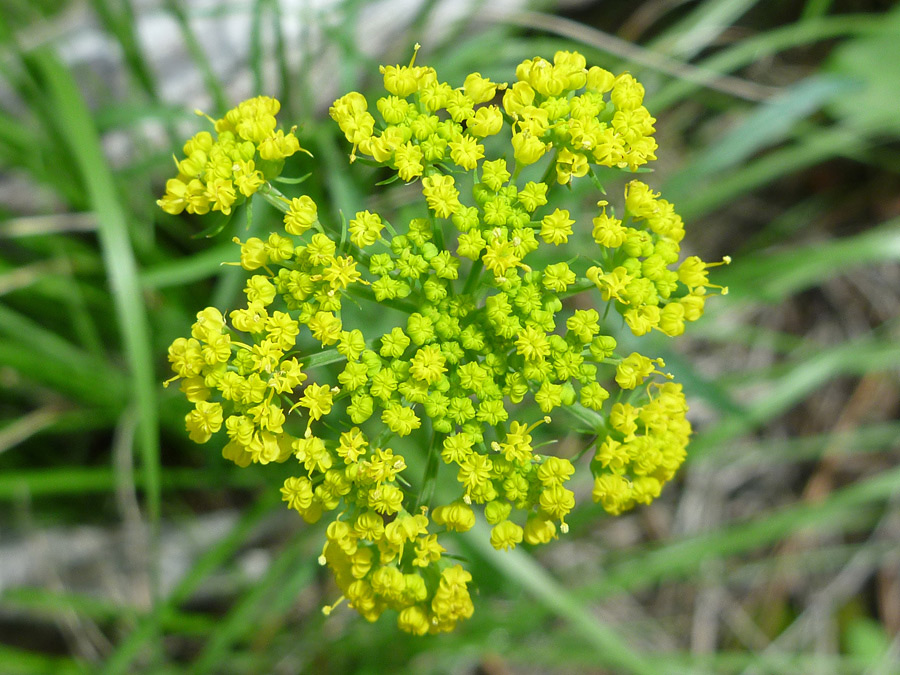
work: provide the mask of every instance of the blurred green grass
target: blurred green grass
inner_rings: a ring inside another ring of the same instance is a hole
[[[321,533],[284,515],[276,490],[288,467],[239,470],[184,438],[182,403],[163,387],[166,347],[205,305],[229,306],[243,284],[240,270],[220,266],[232,233],[265,232],[277,217],[262,201],[227,224],[219,240],[194,237],[205,225],[154,211],[177,141],[199,123],[160,95],[160,82],[138,37],[136,10],[128,0],[92,0],[89,10],[118,49],[126,93],[98,87],[33,34],[72,6],[18,2],[0,17],[0,77],[10,96],[0,110],[0,166],[16,199],[0,199],[0,510],[6,542],[27,541],[78,525],[126,529],[142,541],[148,596],[105,598],[52,583],[5,588],[0,597],[0,663],[4,672],[476,672],[554,672],[891,673],[898,667],[897,573],[898,411],[897,273],[900,250],[896,52],[900,13],[869,2],[870,13],[850,13],[855,3],[792,2],[789,21],[769,20],[759,0],[707,0],[673,8],[651,1],[624,13],[618,25],[588,6],[572,22],[546,13],[524,13],[475,28],[463,22],[426,48],[428,61],[450,82],[475,69],[502,80],[522,58],[574,48],[613,71],[629,69],[646,83],[651,112],[660,119],[660,169],[650,179],[688,220],[688,246],[708,258],[731,253],[736,262],[716,277],[732,291],[693,329],[682,347],[652,344],[689,391],[699,427],[683,477],[661,503],[615,522],[585,498],[572,516],[570,536],[544,551],[497,554],[476,536],[459,538],[477,581],[476,615],[453,636],[409,639],[387,621],[371,625],[347,614],[323,618],[317,609],[335,594],[315,565]],[[289,59],[279,2],[250,2],[247,35],[250,86],[282,97],[286,123],[303,122],[302,139],[320,163],[297,160],[286,175],[313,174],[304,189],[346,214],[368,203],[372,175],[346,171],[346,149],[314,102],[312,76]],[[240,511],[226,535],[192,562],[184,577],[166,578],[163,532],[226,507]],[[362,50],[354,31],[365,3],[347,2],[328,43],[340,56],[333,77],[344,88],[374,88],[377,60]],[[172,18],[216,115],[233,102],[195,31],[190,3],[167,0],[162,11]],[[408,22],[397,51],[419,40],[437,4],[429,1]],[[124,163],[112,166],[102,141],[119,132],[134,145]],[[240,573],[240,561],[252,550],[264,550],[268,563],[259,577]],[[389,189],[382,204],[402,208],[403,190]],[[609,32],[625,26],[633,40],[627,49]],[[224,573],[234,583],[203,603]],[[142,134],[147,121],[159,124],[163,141]],[[591,204],[575,189],[584,220]],[[35,197],[21,206],[21,185]]]

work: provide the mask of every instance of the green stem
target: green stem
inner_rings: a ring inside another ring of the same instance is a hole
[[[468,294],[474,291],[483,269],[483,262],[481,257],[473,262],[471,267],[463,289],[463,294]]]
[[[392,238],[397,236],[397,232],[390,222],[386,220],[382,219],[383,224],[391,236]],[[378,241],[383,244],[390,248],[390,245],[385,239],[381,238]]]
[[[444,243],[443,228],[441,223],[429,212],[429,216],[432,224],[432,232],[435,245],[440,250],[445,250]]]
[[[562,292],[558,293],[558,298],[563,299],[572,296],[595,287],[595,284],[591,281],[586,279],[577,282]]]
[[[264,183],[257,192],[268,202],[280,211],[287,214],[290,208],[291,200],[270,183]],[[359,263],[368,270],[370,263],[370,256],[362,251],[357,247],[351,244],[347,246],[347,252]],[[322,224],[318,219],[312,226],[326,235],[326,230],[341,237],[341,231],[333,227]]]
[[[284,213],[289,213],[291,200],[289,199],[275,187],[270,183],[267,182],[262,185],[257,192],[268,202],[280,211]]]
[[[502,423],[497,424],[493,425],[494,431],[497,437],[496,440],[499,442],[505,440],[507,433],[506,425]]]
[[[518,180],[519,175],[524,167],[520,165],[518,161],[515,162],[514,170],[507,184],[508,185],[516,184],[517,178]]]
[[[589,176],[594,185],[605,196],[606,192],[599,177],[595,171],[593,166],[589,164],[588,173]]]
[[[369,286],[355,285],[350,287],[346,290],[347,294],[353,297],[377,303],[408,314],[412,314],[419,310],[419,305],[402,299],[384,300],[376,300],[375,295]]]
[[[556,166],[556,162],[558,154],[558,150],[554,150],[554,151],[551,157],[550,162],[540,182],[547,183],[550,179],[553,172]]]
[[[573,464],[580,460],[587,452],[590,448],[596,445],[599,440],[599,435],[595,434],[584,446],[571,460]]]
[[[373,450],[382,448],[384,445],[394,434],[389,428],[385,428],[376,438],[370,445]]]
[[[437,444],[437,435],[433,430],[429,448],[422,488],[417,498],[414,510],[415,512],[422,505],[430,507],[431,501],[434,493],[439,463],[438,461],[439,455]]]

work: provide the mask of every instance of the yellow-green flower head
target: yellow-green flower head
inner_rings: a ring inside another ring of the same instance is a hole
[[[307,195],[302,196],[291,200],[290,208],[284,217],[285,230],[289,233],[295,235],[301,235],[309,229],[317,220],[317,207],[314,201]]]
[[[222,119],[213,121],[217,137],[205,131],[199,133],[184,145],[185,159],[175,161],[180,175],[167,181],[165,194],[157,203],[165,212],[176,215],[184,211],[201,215],[213,210],[229,215],[233,207],[254,194],[265,184],[265,176],[258,166],[259,162],[284,159],[303,149],[293,131],[286,133],[277,127],[276,115],[280,108],[279,101],[268,97],[258,97],[244,102],[226,113]]]
[[[475,523],[475,516],[474,511],[471,506],[461,501],[442,506],[436,507],[432,513],[432,519],[436,524],[445,526],[450,530],[458,532],[463,532],[467,531],[473,527]]]
[[[399,177],[406,182],[410,182],[422,175],[424,168],[423,160],[424,158],[424,153],[421,147],[410,142],[406,142],[396,148],[394,152],[394,164],[397,169]],[[378,156],[373,153],[377,161]]]
[[[541,237],[546,243],[555,245],[557,246],[566,243],[573,232],[572,227],[575,221],[571,218],[568,210],[558,208],[552,213],[547,215],[542,219],[540,233]]]
[[[492,527],[490,541],[492,546],[496,549],[501,550],[510,550],[523,540],[524,531],[522,527],[509,520],[504,520]]]
[[[452,141],[448,144],[451,151],[451,158],[457,166],[465,170],[470,170],[475,169],[479,161],[484,155],[484,146],[480,145],[473,137],[466,135],[461,135],[458,140]]]
[[[459,192],[455,187],[455,182],[452,176],[435,174],[422,179],[422,191],[431,210],[440,218],[450,218],[460,207]]]
[[[221,428],[223,419],[222,407],[220,403],[199,401],[196,405],[195,409],[186,416],[186,425],[192,441],[199,444],[205,443]]]
[[[450,631],[474,612],[466,568],[447,562],[454,553],[451,532],[469,532],[480,518],[490,525],[490,544],[500,551],[545,544],[565,535],[576,500],[568,481],[590,470],[593,499],[612,515],[655,500],[684,461],[691,432],[683,390],[666,374],[664,361],[639,351],[622,353],[612,332],[680,334],[701,315],[711,291],[728,292],[711,282],[715,265],[681,252],[685,226],[675,207],[649,185],[633,179],[590,214],[573,208],[560,185],[600,183],[598,168],[634,170],[656,158],[655,121],[643,104],[644,88],[633,77],[590,66],[578,52],[559,51],[551,59],[531,58],[518,65],[515,82],[497,84],[476,72],[455,83],[441,81],[435,69],[414,63],[381,68],[386,93],[370,102],[358,91],[339,97],[328,111],[350,145],[350,162],[359,154],[376,167],[383,184],[402,180],[403,208],[387,213],[377,194],[335,222],[321,197],[282,193],[274,183],[286,158],[301,149],[295,134],[277,127],[278,102],[263,96],[244,102],[186,142],[159,206],[169,214],[235,213],[254,195],[283,211],[284,229],[240,241],[228,263],[247,270],[242,304],[225,313],[210,307],[199,312],[188,336],[174,340],[167,353],[174,377],[189,404],[184,424],[192,441],[214,445],[221,436],[222,456],[240,466],[285,462],[294,469],[280,490],[285,503],[309,523],[325,520],[321,563],[329,567],[343,597],[322,610],[329,615],[343,600],[369,622],[391,610],[401,630],[417,635]],[[566,425],[592,426],[592,452],[559,456],[540,424]],[[432,498],[443,474],[454,487],[445,499]]]
[[[524,166],[536,163],[552,147],[550,143],[543,142],[540,137],[534,135],[529,132],[521,132],[513,135],[512,140],[512,145],[514,153],[514,157],[517,162]]]
[[[357,92],[351,92],[334,102],[329,111],[330,116],[337,122],[347,141],[356,146],[371,138],[374,132],[375,120],[368,111],[368,105],[365,98]]]
[[[506,89],[507,83],[498,84],[491,82],[489,79],[485,78],[479,73],[475,72],[468,75],[465,80],[463,85],[465,95],[472,100],[474,104],[484,103],[493,100],[498,90]]]
[[[640,106],[643,100],[644,94],[644,87],[638,82],[628,73],[624,73],[615,79],[610,96],[612,103],[620,110],[634,110]]]
[[[424,73],[424,69],[411,66],[382,66],[380,69],[384,77],[384,86],[387,91],[399,97],[406,97],[412,94],[418,89],[419,81]]]
[[[467,122],[467,131],[477,137],[482,138],[498,134],[502,128],[504,121],[500,107],[493,105],[478,108]]]

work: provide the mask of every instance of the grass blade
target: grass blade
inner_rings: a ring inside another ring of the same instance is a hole
[[[273,504],[277,504],[277,494],[270,490],[264,493],[253,508],[249,509],[228,535],[224,537],[198,560],[187,574],[179,582],[168,597],[151,613],[143,617],[135,628],[108,658],[101,672],[105,675],[114,675],[134,672],[132,665],[153,635],[163,615],[187,600],[194,591],[209,574],[219,567],[243,545],[255,526],[273,509]]]
[[[76,162],[90,202],[97,215],[99,240],[111,290],[130,375],[131,393],[139,412],[138,435],[144,472],[144,489],[151,530],[157,531],[160,515],[160,497],[157,386],[154,375],[149,323],[138,279],[138,270],[128,232],[128,217],[118,195],[113,176],[102,152],[99,138],[86,105],[70,74],[51,51],[43,49],[30,55],[45,81],[47,96],[60,113],[56,118],[62,136],[69,145]]]
[[[859,339],[845,342],[827,349],[818,348],[811,354],[787,366],[782,366],[767,375],[770,382],[765,394],[746,406],[744,416],[728,416],[693,441],[688,460],[694,461],[710,453],[727,442],[762,425],[801,401],[826,382],[839,375],[859,375],[895,368],[900,361],[900,345],[889,338],[879,340],[869,335]]]
[[[900,468],[895,468],[832,493],[825,502],[817,503],[802,503],[767,514],[760,514],[750,522],[731,525],[718,531],[671,542],[641,555],[629,555],[627,560],[610,568],[608,575],[596,588],[597,595],[603,597],[624,591],[634,592],[652,584],[681,578],[697,572],[707,559],[734,556],[772,544],[800,530],[826,528],[831,532],[857,524],[864,508],[872,503],[889,499],[900,490]]]
[[[0,644],[0,661],[3,665],[5,675],[45,675],[50,672],[56,675],[66,675],[73,673],[82,675],[89,671],[87,664],[81,663],[67,658],[53,657]]]
[[[116,484],[116,476],[112,469],[105,467],[85,467],[70,466],[51,469],[31,470],[9,470],[0,475],[0,500],[11,500],[20,498],[23,493],[32,497],[55,496],[69,496],[104,493],[113,490]],[[161,472],[161,488],[165,490],[208,490],[220,487],[223,481],[221,475],[202,469],[170,468]],[[270,484],[257,471],[231,471],[225,474],[229,488],[252,488]],[[143,471],[136,471],[136,480],[143,480]]]
[[[215,110],[209,112],[216,113],[212,116],[224,114],[230,107],[227,95],[221,82],[215,73],[208,58],[190,25],[187,14],[180,0],[165,0],[164,4],[166,8],[174,17],[179,28],[188,51],[194,63],[200,70],[207,90],[213,99]]]
[[[529,555],[520,549],[497,553],[489,543],[490,535],[487,525],[478,521],[465,541],[491,565],[497,568],[503,575],[519,584],[542,605],[567,622],[595,648],[595,659],[613,668],[616,673],[632,673],[652,675],[658,672],[645,657],[629,647],[627,641],[613,629],[601,623],[571,594],[558,584],[554,578]]]
[[[752,190],[768,184],[781,177],[801,170],[833,157],[856,152],[866,147],[867,141],[845,128],[838,126],[825,129],[816,128],[800,137],[797,142],[784,148],[771,152],[740,169],[706,186],[704,190],[684,199],[673,198],[678,204],[679,213],[687,220],[695,219]]]
[[[202,280],[217,275],[222,269],[222,262],[240,257],[238,247],[229,242],[202,251],[190,256],[164,261],[143,271],[140,276],[141,283],[144,288],[157,290],[169,287],[182,285]]]
[[[791,295],[845,273],[856,267],[900,260],[900,219],[896,219],[857,235],[776,252],[762,251],[754,255],[744,256],[733,265],[717,274],[717,281],[729,287],[730,295],[737,299],[776,303]]]
[[[227,662],[232,644],[248,632],[254,630],[262,616],[271,619],[272,604],[279,595],[290,602],[298,584],[303,585],[312,580],[317,566],[316,559],[307,552],[306,531],[302,531],[272,563],[264,577],[255,584],[220,623],[218,629],[211,634],[208,643],[190,671],[193,675],[221,672],[223,663]]]
[[[794,47],[805,46],[832,38],[880,33],[886,31],[882,17],[868,14],[846,15],[828,17],[784,26],[738,42],[735,46],[725,50],[699,63],[699,67],[714,79],[717,74],[729,73],[749,64]],[[677,79],[655,94],[649,96],[645,105],[652,112],[668,108],[703,86],[701,82],[689,79]]]
[[[738,165],[757,151],[785,140],[796,122],[819,110],[823,105],[857,87],[853,82],[840,78],[824,76],[814,76],[792,86],[776,98],[757,107],[743,122],[722,138],[710,144],[704,152],[692,160],[688,168],[668,181],[663,189],[664,194],[672,194],[677,201],[677,195],[690,194],[700,181]]]
[[[688,59],[699,53],[719,37],[738,18],[750,9],[759,0],[708,0],[694,8],[690,14],[667,30],[666,34],[651,44],[652,48]]]

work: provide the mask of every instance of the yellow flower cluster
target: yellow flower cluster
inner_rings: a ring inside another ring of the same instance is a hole
[[[411,515],[406,512],[384,526],[381,514],[367,510],[359,515],[353,524],[338,520],[329,525],[323,558],[334,572],[336,582],[351,605],[367,620],[375,622],[386,608],[398,612],[397,623],[402,630],[418,635],[454,630],[458,621],[469,618],[474,610],[467,586],[473,577],[459,565],[439,565],[444,548],[437,542],[437,535],[428,533],[428,520],[424,514]],[[405,558],[407,572],[399,562]]]
[[[709,267],[729,262],[728,257],[721,263],[705,263],[695,256],[688,257],[675,269],[670,269],[679,259],[679,243],[684,235],[683,223],[671,203],[661,198],[642,182],[634,180],[625,185],[624,220],[607,213],[608,201],[599,201],[600,213],[593,220],[592,237],[601,248],[600,256],[604,263],[587,268],[586,277],[597,287],[605,301],[615,301],[616,307],[633,333],[639,337],[655,329],[669,336],[683,334],[685,322],[695,321],[702,315],[708,288],[720,289],[724,295],[728,291],[709,283],[706,271]]]
[[[650,390],[651,400],[642,406],[618,403],[613,406],[609,415],[610,433],[598,446],[592,467],[596,476],[593,491],[594,501],[599,502],[610,514],[617,515],[639,503],[648,504],[659,495],[663,484],[672,478],[686,457],[685,449],[691,432],[690,424],[685,418],[687,407],[680,385],[668,382]]]
[[[557,52],[552,62],[537,58],[520,63],[511,86],[472,72],[458,88],[440,80],[433,68],[411,64],[381,68],[386,92],[371,109],[363,94],[352,92],[336,100],[330,112],[356,154],[395,171],[399,180],[419,184],[420,209],[402,223],[362,209],[344,224],[326,222],[311,196],[285,197],[268,182],[300,144],[276,128],[277,102],[262,97],[242,104],[215,123],[217,138],[201,133],[191,140],[160,205],[171,213],[233,208],[208,187],[221,178],[245,198],[257,191],[284,213],[284,231],[240,241],[240,264],[248,273],[245,306],[225,315],[210,307],[199,313],[189,338],[178,338],[168,350],[172,369],[193,409],[185,417],[191,439],[202,444],[225,428],[224,456],[238,464],[294,461],[297,472],[282,487],[284,501],[310,523],[331,514],[321,561],[332,569],[344,600],[371,622],[390,609],[402,630],[419,635],[450,630],[473,613],[469,572],[445,554],[450,533],[468,532],[480,516],[491,526],[490,543],[498,550],[546,544],[569,530],[565,519],[575,506],[575,493],[566,486],[581,464],[594,476],[593,498],[613,515],[655,499],[683,461],[691,431],[683,392],[656,358],[619,352],[610,310],[638,337],[654,330],[673,337],[701,315],[709,289],[709,264],[691,255],[680,262],[684,224],[672,205],[639,180],[627,183],[619,212],[605,200],[588,223],[557,203],[565,185],[603,166],[632,170],[654,158],[653,119],[642,105],[643,88],[631,77],[588,67],[579,53]],[[569,413],[598,437],[592,461],[536,451],[535,430]],[[573,254],[564,248],[577,231],[590,231],[596,246]],[[602,310],[570,307],[567,297],[594,290]],[[405,458],[423,452],[424,477],[411,476]],[[400,312],[397,322],[372,312],[373,302]],[[207,202],[178,197],[203,193]],[[247,166],[255,180],[241,180]]]
[[[516,160],[525,166],[537,161],[549,150],[555,150],[555,165],[558,183],[565,183],[587,174],[591,163],[602,166],[634,169],[655,158],[657,145],[653,137],[655,120],[642,104],[644,93],[643,86],[627,73],[616,76],[600,67],[587,68],[585,58],[577,53],[557,51],[552,64],[540,57],[525,61],[516,68],[517,81],[504,95],[503,104],[506,111],[515,121],[512,141]]]
[[[365,98],[355,91],[337,100],[329,112],[347,138],[358,150],[378,162],[393,166],[402,180],[410,181],[424,174],[426,164],[448,159],[464,171],[474,170],[486,151],[480,140],[497,134],[504,128],[504,111],[511,121],[513,155],[518,168],[536,163],[549,151],[553,151],[557,182],[565,184],[588,173],[590,164],[634,170],[655,158],[654,119],[642,104],[645,89],[627,72],[618,76],[596,66],[588,68],[582,54],[558,51],[551,63],[539,57],[523,62],[516,68],[517,83],[494,83],[475,72],[469,75],[460,89],[440,81],[434,68],[410,65],[383,68],[385,88],[389,95],[378,100],[376,106],[386,126],[378,130]],[[504,90],[501,106],[489,103]]]
[[[292,131],[287,133],[276,127],[276,115],[281,107],[279,101],[269,97],[261,96],[243,102],[214,123],[216,138],[208,131],[201,131],[185,143],[183,150],[185,157],[176,161],[178,176],[167,181],[165,194],[157,203],[164,212],[176,215],[184,211],[200,215],[213,211],[230,214],[233,208],[255,193],[266,181],[278,175],[284,159],[301,150],[298,139]]]

